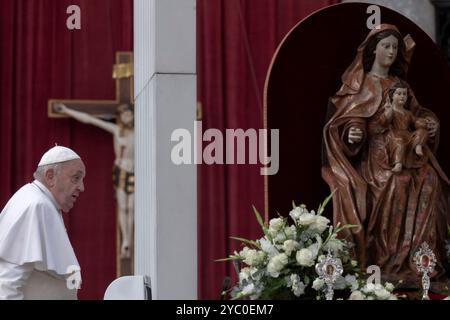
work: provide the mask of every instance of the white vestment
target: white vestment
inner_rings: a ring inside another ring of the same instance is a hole
[[[6,205],[0,216],[0,299],[76,299],[77,290],[66,284],[66,277],[75,269],[79,269],[79,265],[67,234],[61,212],[50,191],[41,183],[35,180],[34,182],[26,185],[16,192]]]

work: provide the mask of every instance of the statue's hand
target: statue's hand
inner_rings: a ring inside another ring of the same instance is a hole
[[[434,138],[436,134],[438,129],[439,129],[439,125],[436,120],[430,117],[426,117],[425,119],[427,124],[427,129],[429,137]]]
[[[391,119],[391,118],[393,114],[393,108],[389,97],[388,97],[384,105],[384,113],[386,118]]]
[[[58,103],[56,105],[55,103],[54,110],[58,113],[66,113],[67,109],[67,108],[64,104]]]
[[[348,142],[351,144],[358,143],[362,141],[363,137],[363,132],[360,128],[354,127],[350,127],[348,134]]]

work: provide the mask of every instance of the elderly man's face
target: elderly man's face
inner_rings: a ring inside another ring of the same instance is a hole
[[[68,212],[74,205],[80,193],[84,191],[84,185],[83,181],[86,173],[85,165],[80,159],[76,159],[61,164],[61,167],[58,174],[54,176],[54,183],[51,191],[56,201],[64,212]]]

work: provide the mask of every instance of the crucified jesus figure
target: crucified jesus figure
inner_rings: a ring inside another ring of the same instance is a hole
[[[132,107],[127,104],[123,104],[117,107],[116,123],[114,123],[97,118],[89,114],[71,109],[63,104],[59,104],[55,106],[55,111],[64,114],[84,123],[93,125],[105,130],[113,135],[115,158],[113,173],[113,178],[117,201],[119,221],[121,233],[121,258],[131,258],[131,248],[133,241],[134,205],[134,112]]]

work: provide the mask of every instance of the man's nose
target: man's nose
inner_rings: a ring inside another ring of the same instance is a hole
[[[85,188],[84,187],[84,183],[85,182],[81,181],[79,187],[80,192],[84,192]]]

